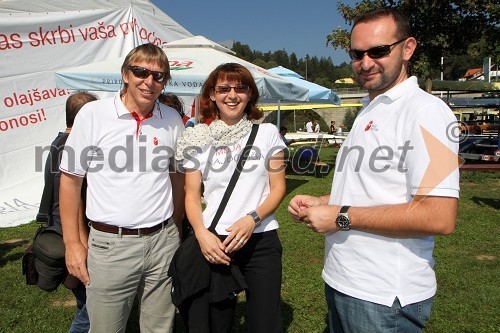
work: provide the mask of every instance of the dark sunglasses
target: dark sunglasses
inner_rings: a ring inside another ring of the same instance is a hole
[[[397,41],[391,44],[378,46],[365,50],[357,50],[351,49],[348,51],[349,57],[350,55],[351,60],[357,61],[361,60],[364,56],[365,52],[370,58],[375,59],[377,59],[386,56],[390,54],[392,50],[391,47],[396,45],[408,39],[408,37],[405,38]]]
[[[224,85],[218,86],[216,86],[215,91],[219,94],[226,94],[230,93],[231,89],[234,89],[235,93],[240,94],[246,93],[249,91],[250,87],[246,85],[240,84],[241,85],[231,86]]]
[[[152,76],[154,81],[161,83],[165,82],[168,78],[170,73],[158,71],[152,71],[146,68],[145,68],[138,66],[128,66],[127,68],[132,72],[134,76],[140,79],[147,79],[151,74]]]

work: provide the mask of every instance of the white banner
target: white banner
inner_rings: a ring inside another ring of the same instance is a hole
[[[37,213],[43,187],[43,168],[47,154],[36,154],[50,144],[59,131],[65,131],[64,104],[71,91],[56,88],[54,71],[126,55],[134,46],[149,42],[160,45],[192,35],[147,0],[134,1],[116,0],[70,3],[61,0],[45,1],[19,1],[0,2],[0,214],[0,227],[13,226],[33,220]],[[29,11],[34,8],[37,12]]]

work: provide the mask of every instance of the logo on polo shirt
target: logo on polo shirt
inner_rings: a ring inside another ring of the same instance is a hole
[[[158,138],[156,137],[154,137],[153,140],[154,145],[157,146],[158,144]]]
[[[370,121],[367,126],[366,126],[364,130],[367,131],[371,130],[376,131],[378,131],[377,125],[372,123],[374,122],[372,121]]]

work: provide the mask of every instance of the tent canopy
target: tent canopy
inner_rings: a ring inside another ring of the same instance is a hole
[[[59,130],[65,130],[65,104],[70,92],[56,87],[55,71],[123,56],[136,46],[148,42],[161,45],[193,35],[148,0],[87,0],[83,1],[53,0],[0,0],[0,50],[1,54],[0,89],[3,104],[0,119],[0,228],[32,221],[38,210],[44,182],[43,168],[50,144]],[[99,93],[99,97],[104,97],[106,93]]]
[[[279,66],[270,69],[268,70],[283,77],[295,77],[300,79],[304,79],[304,77],[297,73],[291,70],[281,66]]]
[[[270,72],[280,75],[284,79],[296,85],[301,86],[308,89],[309,93],[309,101],[320,102],[326,102],[335,104],[340,105],[340,98],[332,90],[314,83],[305,80],[298,74],[286,68],[280,66],[269,69]]]
[[[210,40],[203,36],[195,36],[173,41],[164,46],[166,48],[212,48],[219,51],[230,54],[235,54],[235,52],[217,43]]]
[[[168,43],[164,48],[170,64],[172,78],[164,90],[180,95],[194,96],[199,94],[201,86],[211,71],[221,64],[233,62],[239,63],[246,67],[252,74],[258,87],[261,101],[278,99],[296,101],[308,101],[308,89],[303,86],[290,82],[281,77],[253,64],[229,54],[228,49],[201,36],[197,36],[192,38]],[[122,85],[120,68],[125,58],[121,57],[87,65],[56,71],[56,78],[57,88],[74,90],[75,89],[99,91],[118,91]]]

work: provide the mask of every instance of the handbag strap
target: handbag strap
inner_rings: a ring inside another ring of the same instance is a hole
[[[253,124],[251,131],[250,136],[243,150],[240,158],[238,161],[235,169],[222,199],[218,209],[210,226],[208,229],[215,234],[217,234],[215,230],[217,224],[222,215],[224,210],[231,195],[234,189],[236,183],[240,175],[244,165],[247,159],[254,142],[258,130],[259,124]]]

